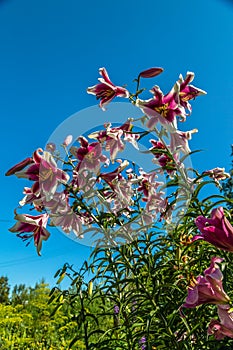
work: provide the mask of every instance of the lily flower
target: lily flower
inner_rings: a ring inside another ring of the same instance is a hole
[[[51,225],[56,226],[60,226],[65,233],[68,234],[71,232],[75,232],[73,233],[79,238],[83,238],[83,233],[82,235],[83,230],[82,225],[85,223],[82,217],[74,212],[71,207],[67,206],[66,207],[64,211],[62,208],[61,212],[58,207],[58,212],[54,213],[56,214],[51,214]]]
[[[192,137],[192,134],[198,132],[198,130],[196,129],[195,129],[185,132],[177,130],[174,132],[170,133],[170,137],[171,141],[170,140],[171,151],[175,153],[178,151],[183,152],[181,153],[187,154],[191,152],[190,147],[189,149],[188,139],[189,141]]]
[[[30,239],[32,236],[34,239],[34,243],[37,249],[37,250],[38,255],[42,255],[40,253],[42,246],[42,242],[43,240],[47,240],[50,235],[46,228],[47,223],[49,216],[48,214],[43,214],[36,216],[34,216],[26,214],[17,214],[15,211],[15,219],[18,221],[13,227],[9,229],[12,232],[18,232],[18,236],[24,240]],[[22,234],[25,233],[24,235]]]
[[[122,129],[118,128],[111,128],[111,123],[110,123],[106,125],[106,130],[102,130],[97,132],[95,132],[89,135],[89,138],[99,139],[97,140],[102,144],[106,143],[105,144],[105,150],[110,152],[110,158],[112,163],[114,163],[117,153],[123,151],[125,147],[122,137],[124,133]]]
[[[137,190],[138,191],[143,193],[142,201],[147,203],[146,204],[142,214],[142,220],[146,225],[150,225],[156,218],[158,213],[162,214],[165,210],[165,202],[163,197],[164,193],[158,189],[164,183],[156,181],[157,177],[156,172],[148,173],[144,172],[143,170],[139,170],[140,176],[138,177],[139,183]],[[167,201],[166,204],[167,207]]]
[[[93,139],[97,139],[101,144],[105,143],[105,150],[110,152],[110,158],[113,164],[117,154],[117,153],[123,151],[125,147],[125,143],[122,141],[126,141],[130,143],[138,150],[138,146],[136,141],[140,138],[140,135],[131,132],[133,125],[129,122],[131,121],[126,121],[124,124],[119,127],[111,127],[111,123],[106,124],[104,125],[106,129],[107,130],[103,130],[95,132],[94,132],[88,136],[89,138]]]
[[[117,179],[117,181],[114,181],[113,189],[114,193],[114,205],[112,209],[112,212],[117,215],[118,212],[124,209],[131,211],[130,210],[130,206],[133,205],[133,198],[132,200],[134,193],[132,187],[132,182],[128,180],[127,180],[120,174],[118,174]]]
[[[207,333],[208,335],[212,335],[213,334],[216,340],[221,340],[225,337],[233,338],[233,313],[231,310],[229,305],[219,305],[218,308],[218,314],[220,321],[213,319],[211,321],[208,327]]]
[[[152,194],[148,197],[145,209],[145,212],[150,213],[148,212],[153,212],[157,215],[158,213],[162,213],[166,210],[167,206],[167,200],[163,198],[164,194],[164,192],[160,191],[157,192]]]
[[[143,100],[137,99],[136,104],[146,115],[150,117],[150,119],[147,124],[148,128],[154,128],[155,124],[159,122],[163,125],[170,131],[174,131],[177,129],[177,125],[176,116],[180,116],[180,117],[184,122],[186,118],[185,109],[180,104],[179,98],[180,88],[179,84],[177,82],[172,89],[168,94],[164,95],[158,86],[155,86],[149,91],[153,94],[153,98],[147,100]]]
[[[7,173],[9,175],[15,174],[19,178],[25,178],[34,181],[38,182],[40,190],[46,198],[46,200],[51,200],[56,190],[59,183],[67,183],[69,179],[69,175],[64,171],[58,168],[56,163],[53,157],[50,153],[39,148],[33,153],[32,162],[30,158],[27,158],[28,161],[24,161],[19,163],[9,170]]]
[[[225,168],[221,168],[217,167],[203,172],[204,175],[207,175],[214,180],[217,185],[220,185],[219,181],[221,181],[231,177],[230,174],[225,172]]]
[[[48,213],[49,213],[50,217],[54,214],[66,209],[67,205],[68,205],[69,197],[68,193],[65,191],[61,192],[56,192],[53,196],[53,198],[49,201],[45,201],[47,200],[43,199],[43,203]]]
[[[73,171],[71,184],[74,191],[75,190],[81,191],[83,192],[83,196],[88,196],[88,194],[91,190],[92,195],[93,194],[94,188],[94,186],[97,180],[96,178],[96,174],[94,174],[94,177],[89,171],[84,168],[85,169],[79,169],[77,168],[73,170]]]
[[[95,95],[97,99],[100,99],[100,103],[99,106],[104,110],[105,110],[105,106],[110,102],[116,97],[122,97],[127,98],[129,97],[129,93],[125,88],[118,86],[114,85],[111,81],[105,68],[101,68],[100,67],[99,72],[102,77],[102,78],[97,79],[101,82],[100,83],[88,88],[87,93]]]
[[[107,157],[102,154],[102,148],[100,143],[98,142],[94,142],[89,144],[86,138],[82,136],[81,135],[78,139],[79,143],[80,143],[81,147],[71,147],[69,152],[73,155],[80,161],[77,167],[77,170],[82,169],[82,170],[87,169],[98,172],[101,164],[101,162],[105,162],[107,161]]]
[[[155,163],[157,163],[161,166],[163,170],[166,170],[168,174],[172,174],[176,169],[176,165],[175,160],[177,160],[177,156],[176,153],[173,157],[169,154],[168,150],[161,141],[159,141],[151,139],[150,142],[150,143],[154,146],[149,149],[155,157],[152,161]]]
[[[195,76],[193,72],[188,72],[184,80],[182,75],[179,76],[179,80],[178,81],[180,85],[180,91],[179,95],[180,101],[181,106],[182,106],[186,109],[188,109],[191,113],[192,109],[192,108],[189,102],[188,101],[196,98],[197,96],[206,94],[206,92],[205,91],[195,87],[193,85],[189,85],[189,83],[193,81],[194,77]]]
[[[112,182],[129,164],[130,163],[126,160],[124,160],[115,170],[107,173],[100,173],[99,176],[102,179],[107,183],[109,184],[109,186],[113,188],[115,186],[112,183]]]
[[[221,271],[218,266],[218,263],[220,263],[224,260],[222,258],[214,257],[211,260],[211,266],[204,271],[204,276],[198,276],[196,280],[193,280],[188,288],[188,295],[185,302],[181,307],[189,308],[193,308],[202,304],[227,304],[230,300],[228,296],[223,289],[222,282],[223,276]]]
[[[24,191],[23,192],[25,195],[23,199],[19,202],[20,206],[23,206],[27,204],[33,204],[35,209],[40,212],[44,207],[43,201],[41,197],[39,185],[39,182],[34,182],[33,186],[31,188],[27,187],[24,187]]]
[[[143,192],[144,196],[141,200],[146,202],[151,195],[157,192],[158,187],[163,183],[154,180],[158,178],[158,177],[155,172],[147,173],[140,169],[139,172],[140,173],[139,180],[139,185],[136,191]]]
[[[218,207],[220,208],[213,209],[211,213],[211,218],[207,218],[200,216],[196,218],[195,223],[198,228],[201,232],[201,235],[194,236],[192,240],[194,241],[202,239],[212,244],[218,248],[226,251],[233,252],[233,227],[227,219],[224,214],[223,207]]]

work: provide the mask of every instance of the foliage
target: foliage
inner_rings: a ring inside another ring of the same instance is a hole
[[[76,315],[76,321],[79,327],[83,329],[86,349],[141,349],[140,339],[145,336],[147,340],[146,349],[199,349],[219,350],[221,346],[233,346],[233,341],[228,339],[216,342],[212,337],[207,337],[206,332],[209,320],[215,316],[215,308],[207,305],[200,306],[198,310],[186,310],[186,318],[181,317],[180,307],[187,294],[187,287],[190,281],[208,266],[212,256],[222,256],[225,260],[224,273],[225,289],[232,298],[233,282],[231,272],[233,268],[231,253],[223,252],[219,254],[219,250],[205,243],[197,246],[188,240],[193,230],[192,219],[193,206],[197,206],[195,199],[186,215],[185,225],[181,225],[170,231],[166,236],[155,227],[135,241],[127,245],[108,249],[94,248],[90,261],[85,263],[79,272],[74,271],[73,267],[66,264],[58,273],[58,276],[70,276],[72,289],[59,292],[64,296],[64,300],[71,313],[76,311],[76,305],[84,304]],[[199,211],[210,211],[211,205],[206,204],[204,208],[200,202]],[[90,307],[94,300],[98,308],[94,312],[90,312]],[[88,283],[88,275],[94,271],[94,275]],[[116,305],[119,309],[119,313],[113,312]],[[93,284],[93,289],[90,295],[90,284]]]
[[[17,349],[23,350],[30,349],[46,350],[51,349],[68,349],[69,344],[76,333],[76,324],[70,320],[65,310],[57,310],[56,314],[52,316],[51,315],[54,308],[54,303],[48,304],[50,290],[47,285],[42,280],[40,283],[36,284],[34,288],[24,286],[26,285],[15,286],[8,304],[0,303],[0,346],[2,350]],[[83,343],[80,339],[79,345],[83,347]]]
[[[5,276],[1,276],[0,279],[0,303],[2,303],[7,304],[9,300],[9,295],[10,287],[8,283],[8,278]]]

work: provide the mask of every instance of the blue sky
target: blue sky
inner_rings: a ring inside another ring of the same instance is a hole
[[[119,84],[129,83],[129,89],[133,87],[132,81],[141,70],[154,66],[162,66],[165,72],[150,84],[157,83],[164,91],[169,90],[180,74],[185,75],[187,71],[194,71],[196,75],[194,85],[208,91],[207,95],[193,102],[193,114],[183,126],[183,130],[198,129],[199,133],[194,135],[191,144],[192,149],[203,149],[203,153],[192,156],[192,164],[200,170],[205,170],[217,166],[229,168],[230,162],[230,146],[232,138],[233,59],[233,5],[232,1],[216,0],[198,0],[192,1],[180,0],[148,1],[128,0],[124,2],[98,1],[81,2],[76,0],[33,0],[2,0],[0,4],[0,85],[1,146],[1,190],[0,275],[8,275],[11,285],[18,283],[33,284],[43,277],[53,286],[53,275],[62,264],[66,262],[79,266],[90,253],[90,249],[67,238],[61,232],[56,232],[44,246],[42,257],[37,257],[33,244],[27,247],[7,229],[14,224],[13,211],[22,196],[22,188],[26,183],[13,177],[5,177],[4,173],[13,165],[31,154],[37,148],[43,146],[56,128],[71,115],[96,103],[94,97],[86,94],[86,87],[96,84],[99,67],[106,67],[113,81]],[[85,129],[85,119],[79,122]],[[74,130],[78,136],[80,130]],[[98,122],[93,119],[93,126]]]

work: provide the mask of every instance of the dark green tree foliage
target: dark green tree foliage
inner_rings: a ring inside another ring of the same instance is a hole
[[[8,304],[9,300],[9,295],[10,287],[8,283],[8,278],[3,276],[1,277],[0,278],[0,303],[7,304]]]
[[[47,284],[43,280],[34,287],[27,287],[23,284],[13,287],[12,296],[4,299],[4,303],[0,303],[0,350],[7,350],[13,349],[22,350],[47,350],[58,349],[64,350],[69,348],[69,345],[77,333],[76,328],[76,323],[72,321],[72,317],[68,314],[65,307],[56,308],[56,315],[53,311],[58,302],[58,300],[48,304],[50,297],[50,290]],[[85,349],[81,333],[79,333],[80,340],[76,349]],[[0,285],[8,286],[8,279],[1,276],[0,281],[5,282]],[[59,297],[59,304],[62,298]],[[4,290],[8,290],[6,287]]]
[[[20,304],[24,305],[29,302],[30,289],[24,284],[18,284],[20,285],[15,285],[13,288],[11,296],[11,302],[13,306]]]

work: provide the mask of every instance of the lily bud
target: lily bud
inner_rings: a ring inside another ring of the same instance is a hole
[[[160,74],[164,71],[164,69],[159,67],[153,67],[155,68],[150,68],[139,73],[139,77],[147,78],[151,78],[156,76]]]
[[[68,135],[63,142],[63,145],[66,147],[72,143],[73,137],[72,135]]]
[[[5,175],[8,176],[12,175],[19,171],[23,169],[28,165],[34,162],[32,158],[30,157],[27,158],[14,166],[7,171]]]

